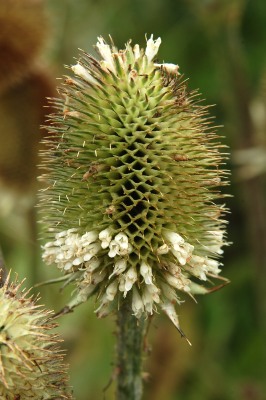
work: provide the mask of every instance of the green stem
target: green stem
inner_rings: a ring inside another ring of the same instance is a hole
[[[117,383],[117,400],[140,400],[142,397],[142,362],[143,342],[145,327],[145,322],[143,317],[138,319],[133,315],[131,305],[125,302],[118,312],[118,334],[117,357],[118,376]]]

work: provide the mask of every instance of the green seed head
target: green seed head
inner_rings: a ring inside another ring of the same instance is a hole
[[[190,294],[209,291],[198,285],[220,273],[219,258],[224,241],[224,205],[215,203],[223,197],[218,188],[225,183],[226,171],[222,170],[223,158],[217,137],[210,126],[206,107],[200,106],[194,93],[188,93],[186,85],[178,74],[178,66],[171,64],[159,64],[154,62],[161,40],[151,37],[147,42],[145,50],[127,43],[124,50],[119,50],[99,37],[96,48],[101,57],[99,61],[84,52],[79,62],[72,67],[74,78],[66,78],[63,90],[64,100],[54,100],[58,113],[52,116],[54,138],[47,141],[47,148],[43,156],[43,165],[48,171],[42,177],[49,184],[40,194],[44,214],[44,220],[50,240],[44,247],[43,258],[47,264],[56,263],[69,281],[79,279],[77,296],[70,304],[70,308],[95,293],[99,302],[98,315],[105,316],[111,309],[116,309],[126,296],[132,300],[132,311],[138,318],[143,314],[152,314],[158,305],[165,311],[178,328],[178,322],[174,307],[175,303],[179,303],[179,292]]]
[[[21,291],[21,284],[10,283],[8,278],[3,287],[0,288],[0,398],[5,400],[24,399],[44,400],[67,399],[73,399],[67,386],[67,375],[66,368],[61,361],[63,357],[62,352],[58,347],[59,340],[58,336],[49,332],[56,325],[51,322],[51,312],[45,310],[36,304],[32,297],[28,297],[29,292]]]

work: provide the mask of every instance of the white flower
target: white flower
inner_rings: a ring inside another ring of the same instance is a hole
[[[132,247],[128,240],[128,239],[127,235],[123,233],[120,233],[115,236],[115,238],[110,242],[109,246],[109,250],[110,249],[108,254],[110,258],[114,258],[117,255],[125,255],[130,254],[131,250],[132,252]]]
[[[167,267],[168,272],[169,272],[173,275],[177,277],[179,277],[181,273],[182,274],[180,266],[179,266],[176,264],[172,262],[168,262]]]
[[[91,243],[89,246],[84,249],[84,253],[83,259],[84,261],[88,261],[90,260],[100,251],[101,247],[99,243],[95,242],[96,243]]]
[[[137,273],[135,268],[131,266],[125,274],[125,289],[127,292],[131,289],[133,285],[137,280]]]
[[[84,259],[83,257],[79,257],[75,258],[72,262],[72,265],[75,266],[81,265],[83,263]]]
[[[150,314],[154,313],[153,312],[153,299],[151,294],[147,287],[147,285],[143,291],[142,299],[144,307],[145,307],[145,311]]]
[[[181,265],[185,265],[190,258],[194,249],[194,246],[189,244],[190,243],[186,243],[184,239],[178,234],[177,233],[168,231],[169,232],[165,232],[164,237],[165,235],[166,240],[168,240],[170,244],[172,253],[177,259]]]
[[[64,231],[62,231],[55,234],[55,238],[58,239],[62,238],[66,236],[67,236],[68,231],[66,230]],[[50,241],[49,243],[51,243]],[[48,243],[47,244],[48,246]]]
[[[127,266],[127,262],[126,259],[122,258],[122,259],[117,260],[114,265],[114,269],[112,273],[109,277],[109,279],[114,275],[119,275],[125,271]]]
[[[115,72],[115,67],[113,59],[112,52],[110,46],[105,43],[103,38],[102,37],[98,37],[98,41],[96,45],[96,47],[105,62],[105,66],[114,72]]]
[[[140,56],[140,48],[138,44],[136,44],[133,49],[134,55],[135,56],[135,60],[137,60]]]
[[[146,288],[148,292],[149,292],[152,297],[152,298],[155,303],[159,303],[160,301],[160,291],[158,287],[153,284],[149,284],[151,285],[146,285],[145,290]]]
[[[133,288],[132,305],[133,314],[137,317],[135,318],[140,318],[144,311],[144,305],[140,295],[138,292],[139,291],[135,288]]]
[[[119,281],[115,280],[106,288],[106,296],[109,301],[113,301],[117,292],[118,284],[118,282]]]
[[[132,245],[129,242],[127,248],[122,248],[120,247],[119,251],[119,255],[123,255],[121,256],[127,255],[131,253],[133,249]]]
[[[106,272],[102,271],[98,272],[94,272],[91,276],[91,283],[92,285],[96,285],[101,282],[103,281],[106,276]]]
[[[128,291],[129,292],[131,290],[134,284],[137,280],[138,276],[137,275],[136,269],[134,267],[130,267],[125,274],[121,274],[120,276],[120,280],[119,289],[120,291],[124,292],[124,297],[126,297]]]
[[[148,285],[152,284],[152,269],[149,265],[144,262],[142,262],[140,268],[140,273],[144,279],[145,283]]]
[[[78,234],[70,234],[64,239],[62,239],[62,238],[55,241],[55,244],[58,246],[62,245],[62,249],[64,249],[64,250],[70,247],[72,247],[78,245],[79,240],[78,238]]]
[[[87,271],[92,272],[99,267],[101,263],[100,259],[93,257],[95,258],[90,259],[89,261],[85,262],[85,266]]]
[[[169,286],[167,283],[161,282],[160,284],[162,291],[162,293],[165,297],[168,300],[172,303],[179,303],[179,301],[176,292],[173,287]]]
[[[118,253],[119,255],[119,244],[114,240],[112,240],[109,245],[109,250],[108,255],[110,258],[114,258]]]
[[[72,269],[77,269],[77,267],[90,260],[99,252],[101,248],[100,243],[95,241],[98,237],[97,233],[93,231],[87,232],[81,237],[77,234],[75,229],[70,229],[67,231],[63,231],[56,234],[54,242],[49,242],[43,247],[44,249],[43,258],[47,264],[56,263],[60,269],[64,269],[66,272]]]
[[[160,292],[158,288],[154,285],[153,284],[151,285],[146,285],[143,291],[142,298],[143,303],[145,308],[145,310],[147,313],[152,314],[153,312],[153,303],[160,303],[160,298],[159,294]]]
[[[208,272],[214,274],[218,275],[221,271],[221,269],[219,267],[220,263],[216,260],[211,259],[207,258],[206,260],[206,264],[208,269]]]
[[[210,273],[213,274],[218,275],[221,271],[219,268],[220,263],[216,260],[210,259],[209,258],[196,255],[192,255],[192,256],[189,262],[186,266],[186,270],[198,278],[205,281],[207,280],[207,278],[206,274]]]
[[[164,234],[165,238],[169,241],[171,245],[175,248],[175,246],[178,246],[185,243],[184,239],[177,233],[170,231],[166,231]],[[177,247],[178,250],[179,247]]]
[[[98,318],[103,318],[107,316],[110,312],[111,304],[106,293],[102,296],[101,301],[101,303],[99,307],[95,310],[95,312]]]
[[[58,266],[68,272],[70,270],[73,268],[73,263],[71,262],[67,262],[63,265],[60,265]]]
[[[161,43],[161,39],[160,37],[154,41],[153,39],[153,35],[151,35],[150,39],[147,40],[146,51],[145,49],[145,54],[147,57],[149,62],[152,61],[155,56],[158,52],[159,47]]]
[[[216,230],[214,231],[208,231],[208,232],[211,236],[210,242],[208,246],[206,246],[208,250],[214,253],[219,254],[223,254],[223,250],[221,248],[224,244],[223,238],[224,232],[221,230]]]
[[[179,75],[178,68],[179,70],[179,66],[175,64],[170,63],[166,63],[160,64],[154,63],[154,66],[160,68],[162,67],[164,69],[169,73],[171,74],[175,74]]]
[[[208,269],[206,263],[206,259],[203,257],[195,255],[193,255],[190,260],[186,267],[186,270],[190,272],[193,275],[197,277],[202,280],[207,280],[206,274],[208,271]]]
[[[112,237],[112,232],[111,230],[107,228],[99,233],[99,238],[102,243],[101,242],[101,247],[104,249],[108,247],[111,241]]]
[[[91,243],[95,242],[97,240],[98,236],[97,232],[93,231],[89,231],[91,232],[86,232],[85,234],[81,236],[81,242],[84,247],[90,244]]]
[[[128,247],[128,238],[124,233],[120,233],[115,236],[114,240],[118,243],[121,250],[126,250]]]
[[[189,283],[190,285],[190,280],[188,279],[180,272],[179,276],[175,276],[167,272],[164,272],[164,277],[168,284],[177,289],[187,292],[191,291],[190,290]]]
[[[97,84],[97,83],[96,79],[92,77],[92,76],[88,71],[88,70],[78,63],[77,64],[72,66],[71,68],[75,74],[83,79],[87,82],[91,84]]]
[[[119,278],[119,291],[123,292],[124,293],[124,297],[125,297],[127,292],[125,290],[125,278],[124,274],[120,274],[118,280]]]
[[[165,243],[157,249],[157,254],[161,255],[163,254],[167,254],[169,251],[169,246]]]

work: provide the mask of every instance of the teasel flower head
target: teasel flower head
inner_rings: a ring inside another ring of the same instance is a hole
[[[14,282],[10,282],[10,276],[9,274],[4,284],[0,289],[0,398],[8,400],[21,399],[33,399],[38,400],[51,399],[73,399],[67,381],[67,369],[63,362],[63,354],[59,347],[59,338],[57,334],[49,332],[56,326],[52,321],[52,312],[44,309],[43,307],[36,304],[36,299],[29,295],[29,291],[21,289],[22,283]]]
[[[47,141],[42,164],[48,171],[41,178],[48,183],[40,194],[40,205],[44,213],[43,220],[47,232],[46,243],[43,248],[43,258],[46,264],[56,264],[65,275],[66,282],[79,281],[76,297],[72,299],[67,308],[72,308],[95,293],[98,303],[97,313],[100,318],[117,309],[126,298],[132,305],[132,313],[138,318],[143,315],[151,315],[160,308],[166,313],[178,329],[180,329],[175,306],[181,302],[182,294],[206,293],[210,290],[203,285],[219,275],[221,265],[219,260],[225,240],[225,223],[223,216],[226,211],[220,187],[226,184],[227,173],[223,168],[225,156],[216,134],[211,126],[207,108],[199,104],[196,92],[190,93],[176,65],[155,63],[161,39],[154,40],[152,35],[147,41],[145,50],[128,42],[123,50],[118,50],[113,44],[109,45],[100,37],[95,47],[100,56],[98,60],[83,51],[77,64],[71,67],[75,76],[66,77],[62,90],[63,100],[51,100],[58,111],[51,118],[53,138]]]

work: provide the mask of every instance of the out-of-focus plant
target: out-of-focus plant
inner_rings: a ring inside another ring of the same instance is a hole
[[[55,326],[52,320],[53,313],[36,304],[37,299],[35,299],[29,294],[29,290],[22,289],[22,284],[17,281],[11,282],[9,274],[5,280],[3,277],[3,272],[1,269],[0,274],[0,358],[1,362],[0,375],[0,395],[1,399],[10,400],[19,399],[23,400],[30,399],[38,400],[49,399],[72,399],[71,391],[68,383],[67,368],[63,363],[63,354],[58,344],[61,341],[55,333],[50,332]]]
[[[0,200],[1,236],[11,238],[13,245],[18,238],[30,242],[31,260],[31,271],[29,279],[35,283],[37,269],[36,220],[34,208],[37,187],[36,182],[39,146],[41,135],[40,125],[44,122],[46,97],[54,94],[53,84],[45,66],[39,62],[40,55],[46,41],[48,24],[43,0],[7,0],[0,2],[0,134],[0,187],[1,193]],[[26,223],[22,234],[18,221],[22,217]],[[9,249],[2,248],[8,258]]]

